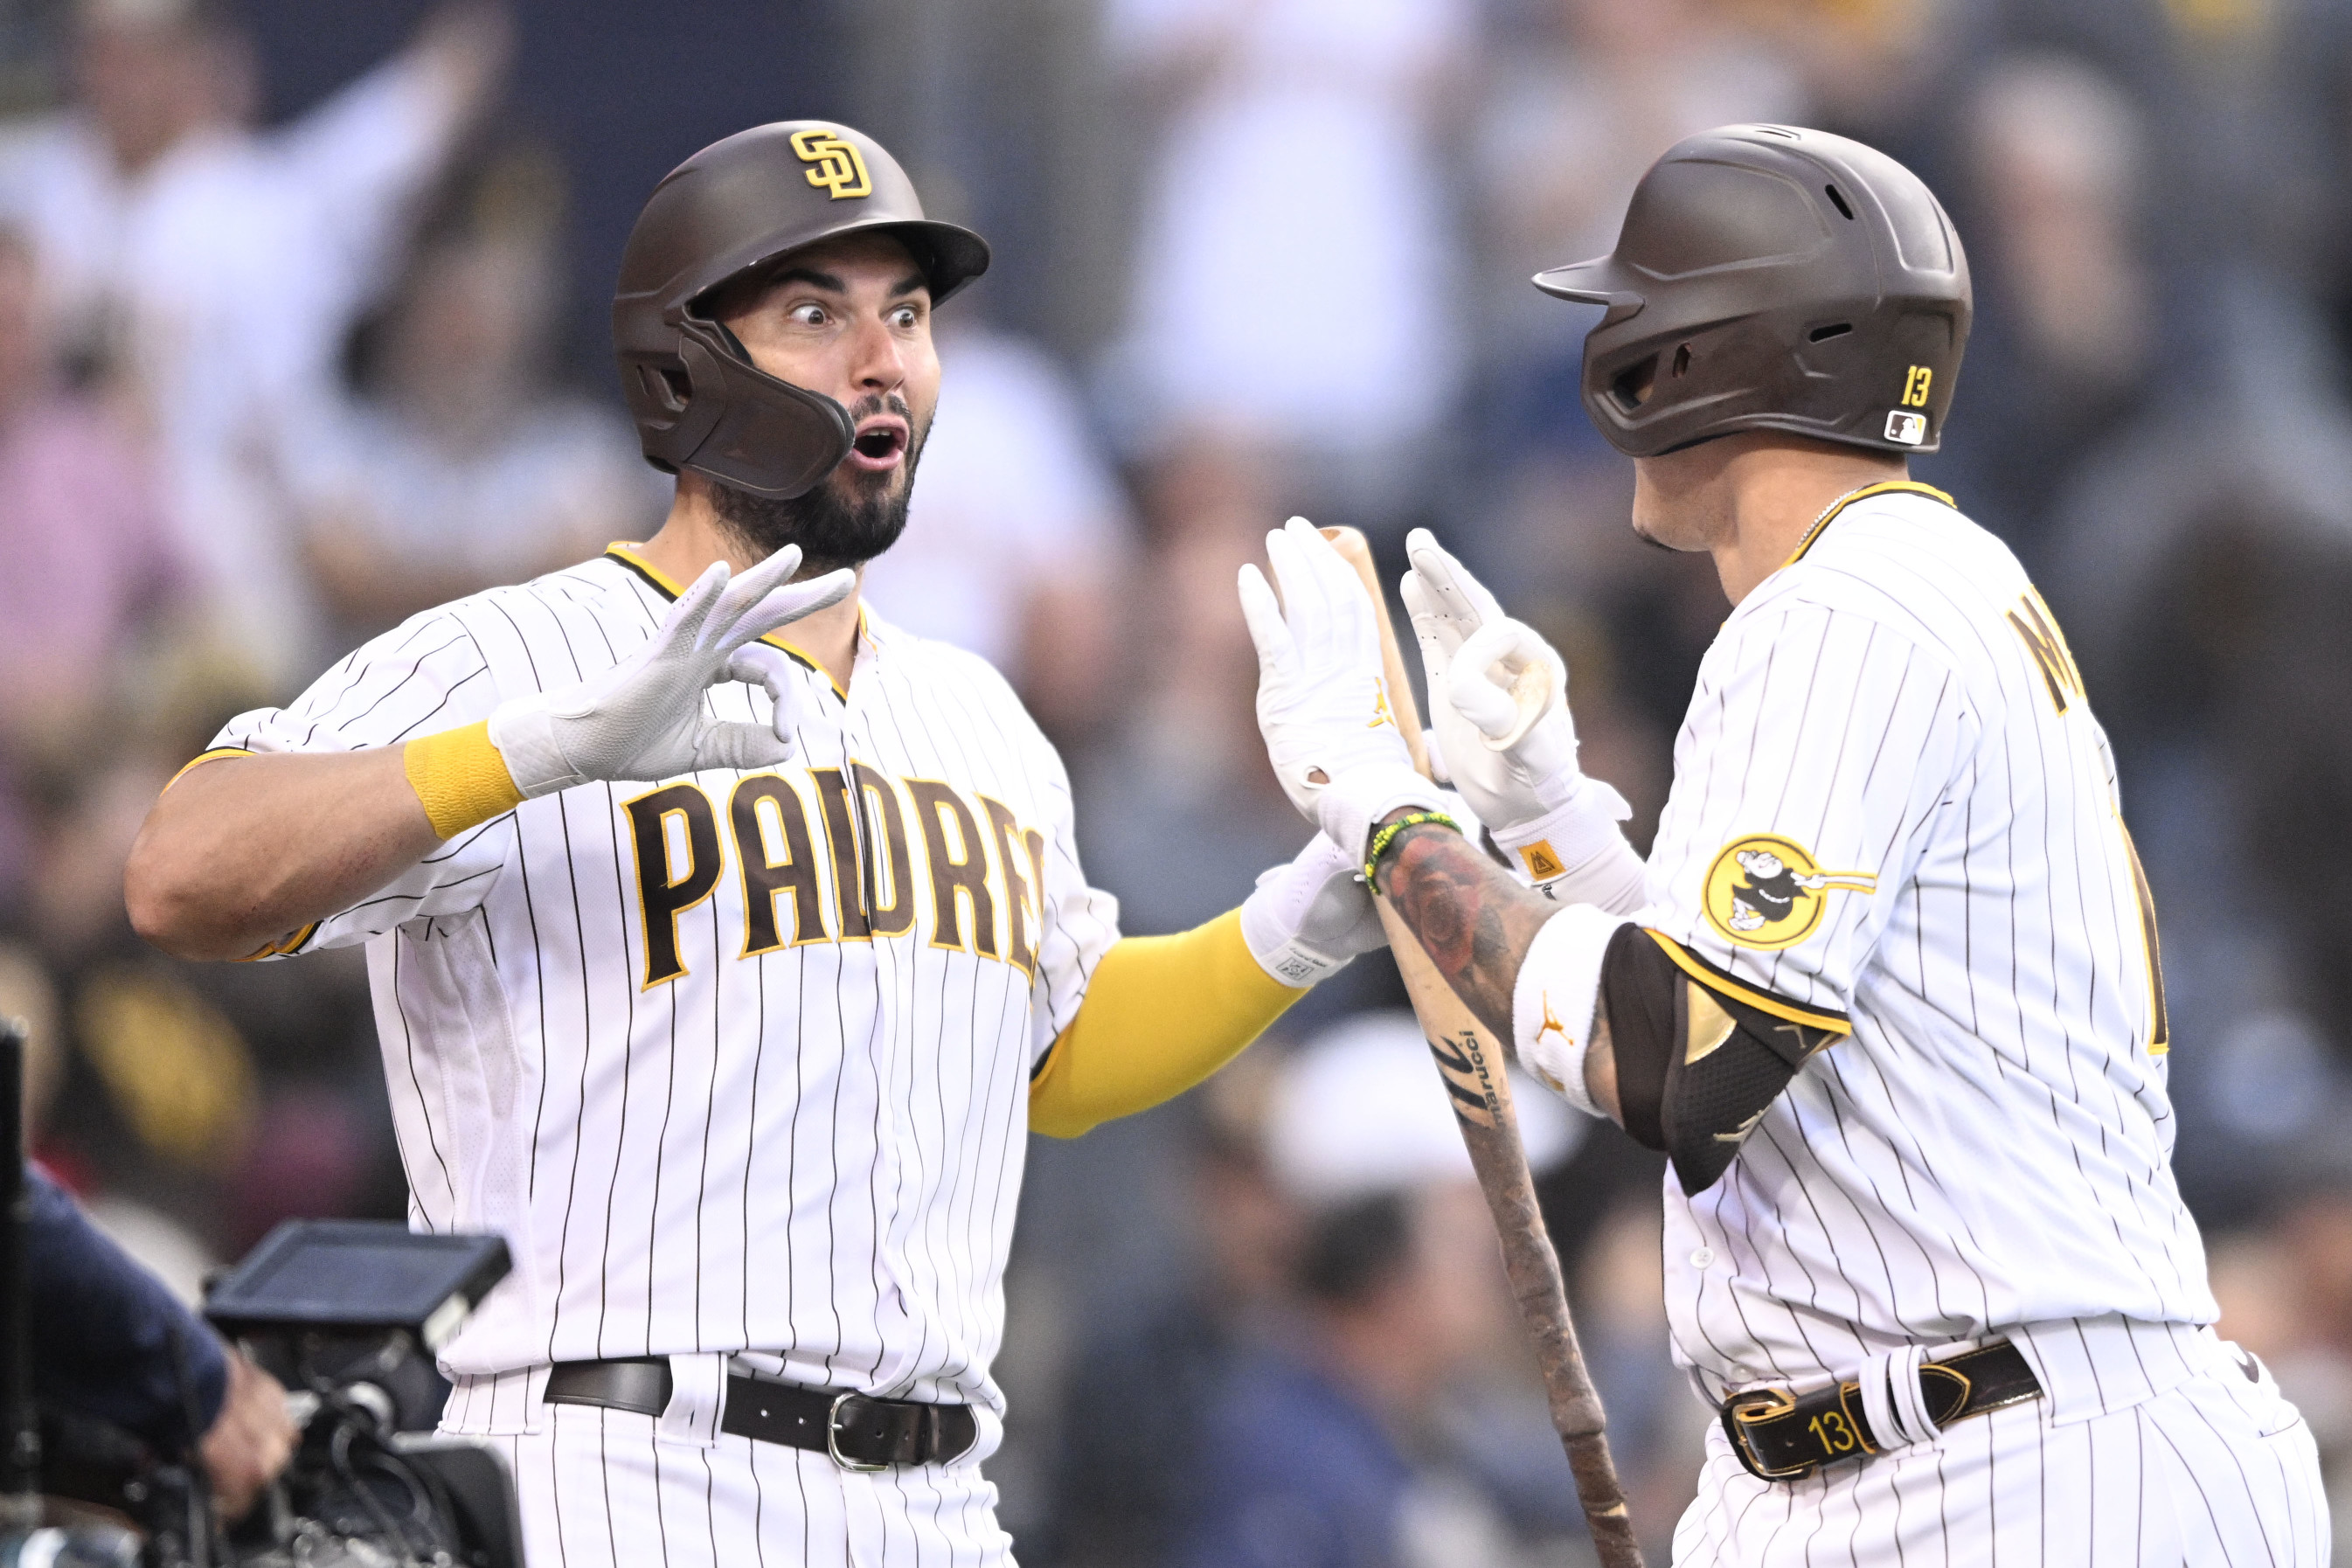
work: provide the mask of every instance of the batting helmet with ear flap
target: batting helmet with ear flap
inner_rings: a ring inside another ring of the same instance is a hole
[[[1899,454],[1937,450],[1972,316],[1967,257],[1948,216],[1924,183],[1895,160],[1860,142],[1813,130],[1743,124],[1698,134],[1670,148],[1636,186],[1613,254],[1537,275],[1536,286],[1559,298],[1605,305],[1608,310],[1584,341],[1581,398],[1596,426],[1621,452],[1646,458],[1738,431],[1768,429]]]
[[[647,461],[667,473],[688,468],[758,495],[786,500],[806,493],[830,474],[849,450],[855,428],[847,412],[836,400],[757,370],[740,342],[705,309],[713,290],[814,242],[851,233],[885,233],[905,245],[926,278],[935,305],[987,268],[990,247],[968,228],[927,219],[908,177],[881,144],[848,127],[817,120],[759,125],[706,147],[667,175],[650,196],[625,245],[614,308],[614,334],[624,388]]]

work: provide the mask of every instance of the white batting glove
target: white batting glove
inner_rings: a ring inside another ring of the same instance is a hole
[[[1415,771],[1383,684],[1376,606],[1351,566],[1302,518],[1267,535],[1268,555],[1282,588],[1281,602],[1254,563],[1242,566],[1239,582],[1242,606],[1261,665],[1256,712],[1275,771],[1295,805],[1344,852],[1361,859],[1374,822],[1405,806],[1435,809],[1442,793]]]
[[[1622,842],[1616,826],[1632,813],[1614,789],[1580,773],[1578,742],[1566,699],[1568,675],[1564,661],[1532,628],[1505,615],[1496,600],[1423,528],[1407,536],[1412,567],[1401,587],[1425,663],[1433,738],[1433,763],[1468,802],[1530,881],[1550,880]],[[1543,705],[1532,717],[1521,710],[1511,689],[1530,668],[1538,669]]]
[[[1292,987],[1307,988],[1346,965],[1358,954],[1386,946],[1387,937],[1370,893],[1361,879],[1360,858],[1346,854],[1319,831],[1292,861],[1265,870],[1240,910],[1242,934],[1253,955],[1274,979]]]
[[[488,733],[526,799],[592,781],[652,781],[708,769],[771,767],[790,759],[803,686],[788,657],[755,639],[844,599],[855,589],[855,574],[845,568],[803,584],[790,581],[802,562],[799,546],[787,546],[731,581],[726,563],[716,563],[685,591],[647,645],[618,667],[575,685],[509,700],[493,710]],[[724,679],[763,684],[777,702],[771,724],[713,721],[705,711],[702,692]]]

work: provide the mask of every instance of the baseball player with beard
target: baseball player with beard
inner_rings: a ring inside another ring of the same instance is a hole
[[[2200,1236],[2171,1177],[2167,1023],[2154,913],[2119,808],[2115,763],[2060,630],[2011,552],[1940,493],[1908,479],[1906,454],[1937,447],[1970,318],[1967,261],[1945,213],[1912,174],[1871,148],[1809,130],[1740,125],[1679,143],[1640,183],[1613,255],[1539,276],[1548,293],[1607,308],[1584,345],[1583,402],[1599,429],[1635,461],[1634,529],[1664,547],[1710,552],[1733,608],[1706,658],[1675,751],[1673,787],[1646,864],[1623,841],[1622,800],[1580,771],[1560,659],[1423,532],[1404,584],[1428,674],[1438,752],[1517,876],[1453,828],[1396,737],[1363,720],[1380,700],[1376,611],[1344,562],[1302,526],[1269,541],[1283,602],[1248,568],[1242,594],[1263,662],[1259,715],[1278,772],[1306,812],[1367,868],[1468,1005],[1563,1097],[1667,1153],[1664,1268],[1675,1354],[1720,1419],[1674,1553],[1683,1564],[2323,1564],[2330,1536],[2311,1434],[2257,1360],[2217,1337]]]
[[[1008,1562],[980,1463],[1000,1441],[1003,1402],[988,1369],[1003,1331],[1002,1279],[1028,1129],[1066,1136],[1166,1099],[1214,1070],[1321,976],[1381,939],[1352,859],[1319,837],[1227,916],[1173,938],[1121,939],[1115,903],[1081,874],[1065,768],[1001,677],[974,656],[909,635],[858,599],[859,568],[897,538],[940,385],[929,312],[988,263],[977,235],[925,218],[907,177],[882,147],[847,127],[808,121],[756,127],[697,153],[656,189],[626,245],[614,314],[622,375],[646,457],[678,480],[662,531],[575,567],[425,612],[347,657],[289,707],[241,715],[161,797],[132,854],[125,890],[138,929],[184,957],[258,959],[363,942],[417,1228],[504,1234],[517,1268],[441,1356],[455,1386],[445,1425],[499,1443],[513,1464],[534,1563]]]

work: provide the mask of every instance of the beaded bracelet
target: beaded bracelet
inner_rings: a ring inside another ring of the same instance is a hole
[[[1463,830],[1451,816],[1436,812],[1413,812],[1381,827],[1371,838],[1363,871],[1367,884],[1374,884],[1377,864],[1398,836],[1405,829],[1421,825],[1441,826],[1459,833]]]

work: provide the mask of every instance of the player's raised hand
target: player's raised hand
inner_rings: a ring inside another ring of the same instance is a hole
[[[798,546],[788,546],[731,580],[726,563],[715,563],[683,593],[647,646],[612,670],[571,687],[511,700],[492,713],[488,732],[523,795],[532,797],[593,780],[650,781],[706,769],[772,766],[790,759],[792,725],[798,717],[797,684],[756,640],[795,620],[840,602],[855,588],[855,574],[845,568],[803,584],[791,581],[803,555]],[[759,682],[780,698],[772,724],[720,721],[708,716],[701,695],[708,687],[728,679]]]
[[[1423,654],[1433,734],[1433,761],[1503,844],[1582,841],[1588,835],[1568,829],[1562,816],[1614,824],[1631,813],[1619,795],[1580,772],[1576,732],[1567,704],[1568,673],[1563,660],[1534,629],[1505,615],[1497,600],[1423,529],[1415,529],[1406,542],[1412,566],[1401,588]]]
[[[1427,680],[1435,763],[1488,825],[1502,828],[1530,820],[1563,805],[1581,783],[1577,740],[1566,702],[1567,669],[1557,653],[1531,628],[1506,616],[1496,598],[1423,529],[1407,536],[1412,570],[1402,579],[1402,593],[1420,646]]]
[[[1295,805],[1349,855],[1360,855],[1376,816],[1404,804],[1434,804],[1436,790],[1416,772],[1384,689],[1375,605],[1352,568],[1305,519],[1295,518],[1267,537],[1268,556],[1281,588],[1280,601],[1255,563],[1241,568],[1239,585],[1243,610],[1262,666],[1256,713],[1275,771]]]

